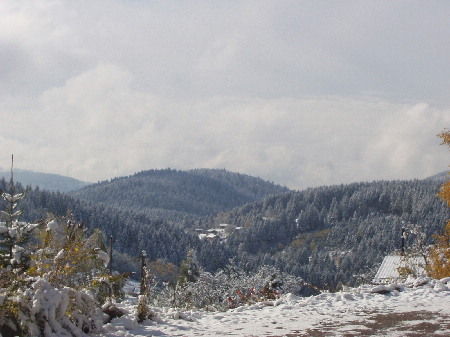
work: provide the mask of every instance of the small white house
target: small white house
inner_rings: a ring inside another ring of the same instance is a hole
[[[403,268],[407,268],[411,270],[414,275],[419,276],[423,276],[426,274],[425,269],[425,259],[421,256],[415,256],[389,255],[384,258],[382,263],[377,272],[372,282],[376,284],[381,284],[390,283],[402,280],[404,277],[398,272]]]

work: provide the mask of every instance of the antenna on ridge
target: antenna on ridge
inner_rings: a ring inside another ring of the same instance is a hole
[[[14,179],[13,175],[14,161],[14,156],[15,155],[11,154],[11,176],[10,183],[11,193],[13,194],[15,193],[14,188],[14,182],[13,178]]]
[[[12,153],[11,158],[11,182],[13,182],[13,172],[14,160],[14,156]]]

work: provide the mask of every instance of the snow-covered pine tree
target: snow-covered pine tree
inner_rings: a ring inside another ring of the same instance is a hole
[[[1,194],[7,205],[2,213],[4,220],[0,225],[1,248],[0,281],[0,336],[69,336],[84,337],[88,333],[95,331],[101,326],[106,318],[99,305],[109,297],[112,283],[118,277],[109,275],[106,270],[108,255],[103,244],[102,235],[98,230],[88,237],[84,227],[70,218],[57,219],[53,218],[40,222],[40,225],[21,222],[17,219],[21,214],[17,204],[23,197],[23,193],[15,193],[14,182],[11,177],[10,190]],[[41,240],[32,251],[27,243],[28,236],[39,227],[38,236]]]
[[[179,283],[183,284],[187,282],[196,282],[200,276],[200,269],[198,261],[196,255],[195,251],[192,249],[190,249],[187,254],[186,258],[182,263],[180,267]]]
[[[2,192],[1,196],[6,204],[5,210],[0,211],[0,215],[3,222],[0,222],[0,266],[8,269],[15,268],[24,268],[29,259],[29,252],[24,245],[28,239],[33,230],[37,228],[40,224],[31,224],[27,222],[23,222],[19,221],[19,217],[22,215],[22,211],[17,208],[19,201],[24,198],[24,193],[16,193],[13,174],[13,155],[12,158],[10,187],[8,192]]]

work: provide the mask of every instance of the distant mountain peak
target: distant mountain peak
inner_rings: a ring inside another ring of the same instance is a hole
[[[263,180],[263,179],[224,170],[208,169],[198,169],[186,171],[171,169],[154,169],[139,172],[133,175],[125,177],[120,177],[88,186],[72,193],[74,197],[88,201],[101,203],[113,206],[138,209],[142,211],[155,211],[182,212],[186,214],[197,216],[210,215],[242,205],[246,203],[262,199],[270,195],[290,191],[286,188]]]
[[[448,170],[447,170],[426,178],[423,180],[431,180],[436,181],[443,182],[450,179],[450,174],[449,176],[450,171]]]
[[[73,178],[56,174],[49,173],[45,173],[22,169],[14,168],[14,180],[20,183],[25,186],[39,187],[41,189],[52,191],[67,192],[79,189],[90,184],[91,183],[86,182]],[[10,180],[10,170],[6,169],[0,168],[0,179],[2,176],[6,180]]]

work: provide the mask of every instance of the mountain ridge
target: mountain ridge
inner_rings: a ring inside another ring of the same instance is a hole
[[[444,202],[437,197],[441,183],[434,180],[415,180],[378,181],[319,187],[272,196],[260,201],[253,202],[209,218],[206,222],[208,227],[214,228],[223,223],[238,229],[234,231],[223,243],[225,249],[232,255],[238,257],[240,263],[252,269],[262,264],[274,265],[282,270],[299,276],[314,284],[334,288],[340,283],[347,284],[355,284],[358,277],[365,280],[369,280],[376,267],[384,256],[400,248],[402,228],[415,227],[425,234],[426,244],[431,244],[432,235],[441,231],[449,216],[449,212]],[[418,239],[412,230],[406,242],[408,248],[413,248]],[[209,256],[200,256],[207,263]]]
[[[79,180],[75,178],[70,177],[52,173],[46,173],[29,170],[15,168],[13,174],[14,172],[14,180],[21,183],[22,185],[27,186],[38,187],[45,190],[52,191],[67,192],[81,188],[92,183]],[[8,170],[0,168],[0,178],[4,178],[5,180],[9,181],[11,173]]]
[[[399,248],[401,228],[409,224],[420,225],[430,243],[433,234],[439,232],[449,215],[447,206],[436,195],[441,183],[433,180],[407,180],[403,181],[380,181],[320,187],[299,191],[289,191],[266,196],[262,199],[240,205],[230,210],[223,210],[212,215],[202,216],[173,210],[173,221],[167,217],[167,209],[160,209],[160,214],[156,217],[136,208],[79,199],[67,194],[27,188],[25,198],[18,206],[24,210],[24,218],[30,222],[51,214],[63,216],[69,213],[89,228],[100,228],[106,236],[113,235],[115,239],[115,249],[124,255],[115,268],[124,268],[131,260],[126,255],[137,256],[142,249],[146,249],[150,259],[162,259],[177,264],[184,258],[188,249],[194,249],[201,265],[208,271],[215,271],[226,266],[231,258],[248,271],[256,270],[260,265],[273,265],[282,270],[301,277],[318,286],[334,289],[340,283],[352,285],[359,279],[367,280],[371,273],[384,256]],[[193,228],[214,228],[221,224],[230,224],[231,232],[228,237],[202,240]],[[172,179],[172,187],[189,188],[193,183],[211,182],[210,177],[184,172],[181,177],[190,177],[190,184],[181,185]],[[146,175],[152,176],[156,173],[146,171],[138,174],[133,186],[138,186]],[[179,172],[166,170],[156,175],[180,177]],[[131,180],[118,178],[98,185],[103,186],[120,181],[127,183]],[[211,172],[211,174],[224,174],[232,180],[243,177],[221,172]],[[191,216],[191,224],[179,220],[186,214]],[[0,189],[8,190],[8,182],[0,180]],[[407,242],[407,248],[414,243],[414,236],[409,236]],[[212,195],[208,189],[201,202],[206,200]],[[214,186],[222,188],[219,192],[229,190],[216,182]],[[142,198],[138,191],[134,191],[135,196]],[[100,195],[110,193],[106,188]],[[130,205],[134,205],[135,200],[130,200]],[[116,192],[123,191],[116,186]],[[126,201],[128,195],[121,195]]]
[[[263,179],[224,170],[206,169],[199,169],[184,171],[171,169],[153,170],[140,171],[130,176],[119,177],[93,184],[71,192],[70,195],[78,199],[123,208],[151,212],[158,210],[165,210],[173,212],[181,212],[187,215],[200,216],[210,215],[242,205],[249,202],[261,199],[269,195],[290,191],[286,188],[263,180]]]
[[[443,171],[436,174],[428,177],[423,180],[430,180],[437,181],[442,183],[450,179],[450,175],[449,177],[450,171],[446,170],[447,171]]]

